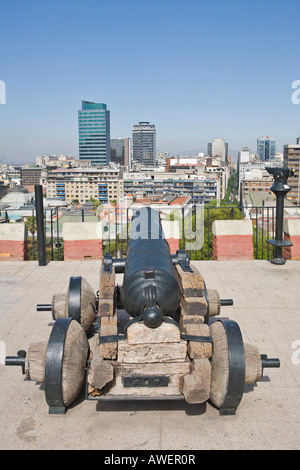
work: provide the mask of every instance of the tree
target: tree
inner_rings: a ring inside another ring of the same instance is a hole
[[[272,258],[273,256],[273,246],[270,245],[267,241],[270,237],[268,232],[265,232],[265,233],[261,230],[257,228],[256,227],[253,231],[253,243],[254,259],[261,259],[268,260]]]
[[[238,193],[238,177],[237,173],[234,168],[232,171],[232,173],[228,181],[227,189],[226,194],[224,200],[227,204],[229,203],[232,195],[234,196],[233,203],[235,205],[239,204],[236,197]]]
[[[102,205],[101,201],[98,200],[92,197],[90,197],[90,201],[93,202],[94,206],[94,210],[95,210],[100,206]]]
[[[25,221],[25,223],[28,228],[29,232],[33,235],[37,230],[37,222],[36,217],[32,216],[29,216]]]
[[[192,260],[201,259],[212,259],[213,255],[213,242],[212,225],[215,220],[223,220],[244,219],[240,211],[237,207],[225,207],[223,206],[217,207],[214,205],[209,204],[204,206],[204,211],[203,244],[202,248],[197,250],[193,250],[189,255]],[[185,240],[183,232],[180,241],[180,249],[184,249],[186,240]],[[195,224],[195,213],[192,216],[192,228],[195,232],[196,229]],[[193,240],[188,240],[191,242]]]

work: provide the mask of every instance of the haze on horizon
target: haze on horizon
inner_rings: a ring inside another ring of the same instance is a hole
[[[206,152],[208,142],[217,137],[225,138],[229,145],[229,154],[235,157],[242,147],[247,146],[255,154],[257,138],[267,134],[277,140],[277,150],[281,151],[284,144],[293,143],[300,134],[300,106],[292,103],[292,82],[300,79],[299,60],[300,43],[297,20],[300,8],[299,1],[269,0],[248,2],[216,0],[213,4],[199,0],[180,1],[176,0],[153,1],[149,4],[135,0],[87,0],[84,4],[78,0],[44,2],[15,0],[1,6],[0,57],[0,80],[6,84],[6,104],[0,104],[0,159],[9,162],[33,162],[37,155],[54,154],[78,155],[78,126],[77,115],[82,99],[106,103],[111,114],[111,138],[131,137],[133,125],[143,120],[155,124],[157,133],[157,151],[185,155]]]

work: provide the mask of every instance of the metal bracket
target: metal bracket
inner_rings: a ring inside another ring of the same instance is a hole
[[[112,273],[113,259],[111,255],[104,255],[103,258],[103,272]]]
[[[185,250],[177,250],[176,254],[178,263],[181,267],[183,271],[188,272],[193,272],[193,271],[190,265],[190,259],[188,255]]]
[[[55,323],[52,330],[49,341],[46,355],[45,368],[45,393],[46,401],[49,406],[49,414],[64,414],[66,408],[63,401],[62,390],[62,369],[64,349],[66,335],[70,322],[74,319],[69,317],[70,318],[58,318]]]
[[[170,379],[166,376],[131,376],[127,377],[123,377],[123,384],[125,388],[136,387],[145,387],[149,388],[158,387],[167,387],[169,384]]]
[[[105,336],[99,336],[99,344],[110,343],[112,342],[125,340],[127,339],[126,335],[109,335]]]
[[[212,337],[208,336],[199,336],[189,335],[181,334],[181,339],[188,341],[200,342],[213,343]]]
[[[206,314],[204,318],[204,323],[207,324],[208,324],[209,320],[209,302],[207,289],[205,281],[204,283],[204,297],[207,303],[207,309]]]
[[[244,393],[245,381],[245,356],[244,345],[241,332],[239,326],[235,321],[227,320],[219,320],[223,324],[227,337],[228,344],[229,366],[228,388],[226,396],[223,403],[220,408],[220,415],[234,415]]]
[[[75,319],[78,323],[81,323],[81,291],[82,277],[78,276],[80,277],[71,277],[69,283],[68,306],[68,316]]]
[[[112,260],[112,264],[114,268],[116,273],[123,273],[125,272],[126,262],[126,258],[116,258]]]

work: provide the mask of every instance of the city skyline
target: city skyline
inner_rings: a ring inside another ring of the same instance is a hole
[[[215,138],[224,138],[229,145],[229,155],[235,157],[245,145],[255,154],[257,139],[262,135],[272,135],[276,139],[278,152],[282,152],[284,145],[295,142],[300,133],[300,105],[297,100],[292,100],[293,85],[300,77],[298,54],[300,41],[296,21],[300,8],[299,2],[281,0],[245,3],[236,1],[210,3],[198,0],[191,0],[184,4],[177,0],[152,1],[150,8],[134,0],[130,2],[87,0],[83,7],[80,1],[52,2],[48,5],[34,0],[24,3],[18,0],[1,6],[2,25],[0,33],[1,54],[0,65],[0,80],[5,86],[5,100],[0,98],[0,161],[31,161],[39,154],[70,154],[78,156],[78,135],[77,112],[82,100],[106,103],[111,113],[111,138],[130,137],[133,125],[141,121],[149,121],[155,124],[157,132],[157,152],[167,152],[172,155],[206,152],[207,144]],[[85,14],[88,19],[88,29],[81,24]],[[101,17],[101,28],[97,27]]]

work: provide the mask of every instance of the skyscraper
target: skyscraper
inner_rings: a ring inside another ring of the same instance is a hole
[[[154,166],[156,162],[156,132],[155,125],[151,124],[148,122],[139,122],[139,124],[133,126],[133,136],[132,140],[133,148],[133,161],[136,161],[147,166]]]
[[[222,161],[228,161],[228,143],[225,142],[225,139],[221,138],[214,138],[211,143],[208,143],[208,154],[214,157],[218,156],[219,158],[220,156]]]
[[[238,162],[242,163],[251,161],[250,160],[250,149],[249,151],[248,147],[243,147],[243,148],[238,154]]]
[[[90,160],[93,165],[106,165],[110,163],[110,112],[107,108],[107,104],[82,101],[82,109],[78,111],[79,139],[79,160]]]
[[[130,166],[130,138],[127,137],[123,138],[111,139],[110,143],[111,149],[111,162],[126,166]]]
[[[266,138],[265,136],[260,138],[257,141],[257,154],[259,157],[261,161],[267,161],[275,159],[276,155],[276,142],[274,138],[267,136]]]

